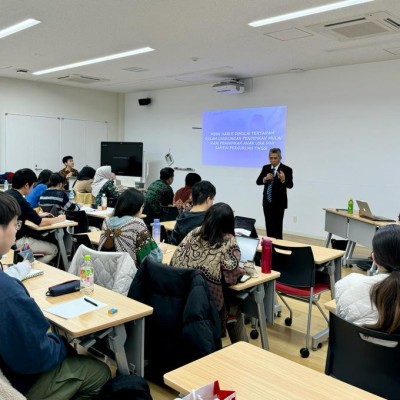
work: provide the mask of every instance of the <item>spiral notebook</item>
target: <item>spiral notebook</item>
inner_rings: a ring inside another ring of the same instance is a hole
[[[41,275],[45,274],[43,270],[35,269],[31,269],[30,273],[23,278],[22,280],[24,280],[35,277]]]

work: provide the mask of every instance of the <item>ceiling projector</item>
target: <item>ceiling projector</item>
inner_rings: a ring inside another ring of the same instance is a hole
[[[217,83],[212,86],[215,92],[225,94],[239,94],[244,93],[245,89],[244,82],[237,79],[229,79],[231,80],[224,81]]]

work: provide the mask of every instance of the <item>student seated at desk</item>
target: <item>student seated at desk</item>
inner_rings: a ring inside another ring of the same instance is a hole
[[[125,252],[129,253],[138,268],[146,256],[157,262],[162,262],[163,252],[157,245],[146,226],[144,222],[140,217],[143,211],[144,197],[141,192],[133,188],[123,192],[119,197],[116,204],[113,217],[106,218],[103,223],[98,250],[101,251],[110,251]]]
[[[77,179],[73,188],[74,188],[75,192],[86,193],[92,193],[92,184],[94,180],[95,173],[96,173],[95,169],[89,166],[86,166],[81,169],[77,176]]]
[[[185,178],[185,186],[177,190],[174,196],[173,205],[178,208],[180,213],[185,210],[190,210],[192,207],[192,189],[193,185],[201,181],[201,176],[196,173],[188,173]]]
[[[381,227],[376,233],[372,242],[373,253],[372,258],[378,267],[379,275],[367,276],[361,274],[353,273],[338,281],[335,286],[336,312],[340,317],[355,324],[387,333],[400,333],[400,226],[394,224]]]
[[[57,246],[52,243],[46,241],[34,231],[26,227],[25,226],[25,221],[27,220],[41,227],[50,225],[54,223],[65,221],[65,214],[54,218],[50,218],[48,213],[37,214],[23,196],[28,195],[32,189],[34,182],[38,179],[32,170],[25,168],[26,169],[17,170],[13,178],[13,188],[7,192],[9,194],[17,200],[21,210],[18,220],[21,221],[16,238],[16,244],[18,248],[28,243],[34,253],[43,253],[46,255],[37,259],[44,263],[48,263],[57,255],[58,251]]]
[[[247,334],[239,307],[235,305],[234,299],[227,290],[228,286],[235,285],[245,272],[239,267],[240,251],[235,238],[234,225],[234,215],[230,206],[224,203],[218,203],[211,206],[206,213],[202,225],[189,233],[180,244],[172,257],[170,265],[181,268],[192,268],[201,270],[208,283],[218,311],[223,335],[228,331],[229,336],[232,343],[239,341],[248,341]],[[228,319],[228,311],[232,318]]]
[[[65,211],[79,211],[80,209],[79,205],[71,201],[67,193],[63,188],[66,183],[65,177],[60,173],[52,173],[49,179],[48,188],[41,195],[39,199],[39,206],[48,211],[52,208],[56,208],[58,212]]]
[[[110,371],[107,365],[89,357],[76,355],[72,347],[64,341],[61,336],[48,332],[50,326],[37,304],[29,295],[22,283],[15,279],[10,277],[0,270],[0,302],[1,306],[0,321],[0,369],[13,386],[30,400],[56,399],[90,399],[95,397],[110,377]],[[21,211],[16,199],[7,194],[0,192],[0,255],[8,252],[14,242],[17,231],[17,224]]]
[[[216,190],[214,185],[208,181],[202,181],[193,185],[192,190],[192,196],[193,206],[190,211],[185,210],[177,217],[175,226],[170,237],[170,243],[177,246],[189,232],[202,224],[206,211],[212,206],[214,198],[216,194]]]
[[[53,172],[47,169],[46,169],[42,171],[41,171],[38,177],[38,180],[34,183],[32,191],[25,197],[32,207],[34,208],[38,207],[38,202],[41,195],[47,188],[48,182],[50,177],[52,173]]]
[[[92,185],[92,194],[95,198],[96,205],[101,205],[101,200],[104,193],[107,198],[107,203],[109,207],[114,207],[119,195],[114,185],[114,182],[116,178],[115,174],[111,170],[111,166],[102,166],[97,169],[94,178]]]

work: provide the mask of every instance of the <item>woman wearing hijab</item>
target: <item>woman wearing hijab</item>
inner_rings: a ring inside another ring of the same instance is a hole
[[[119,194],[116,190],[114,185],[115,175],[111,170],[111,166],[103,166],[98,168],[95,174],[93,183],[92,184],[92,194],[95,198],[96,205],[101,205],[101,199],[104,193],[107,198],[107,204],[112,207],[114,206],[119,196]]]
[[[82,170],[78,173],[77,178],[74,187],[75,192],[86,193],[92,193],[92,184],[94,180],[95,173],[96,173],[95,169],[89,166],[86,166],[82,168]]]

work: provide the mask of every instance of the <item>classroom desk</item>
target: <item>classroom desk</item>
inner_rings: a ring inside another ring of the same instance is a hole
[[[84,204],[81,208],[81,210],[86,212],[87,215],[93,217],[101,219],[104,219],[113,215],[114,211],[114,208],[109,207],[108,206],[106,210],[93,209],[90,204]]]
[[[236,390],[238,400],[263,400],[267,399],[282,400],[295,400],[299,399],[316,400],[326,399],[335,400],[364,400],[381,399],[379,397],[277,355],[244,342],[239,342],[170,372],[164,374],[164,384],[186,395],[193,389],[198,388],[219,379],[221,389]]]
[[[365,218],[359,217],[357,209],[352,215],[344,211],[336,211],[336,209],[324,208],[325,214],[325,229],[328,233],[325,246],[328,247],[333,233],[334,234],[348,240],[348,242],[343,259],[342,265],[345,266],[351,263],[354,250],[356,244],[359,244],[372,249],[372,239],[379,227],[393,223],[395,222],[381,221],[375,221]]]
[[[262,349],[269,350],[266,322],[267,319],[272,324],[274,320],[275,304],[275,281],[280,277],[280,273],[276,271],[266,274],[262,273],[260,267],[255,267],[259,275],[258,277],[250,278],[245,282],[230,286],[230,289],[242,293],[238,295],[239,299],[248,293],[248,296],[242,300],[240,306],[243,313],[250,316],[258,319],[260,327]]]
[[[25,222],[25,226],[31,229],[36,231],[40,231],[55,230],[54,235],[58,243],[59,249],[63,262],[64,268],[68,269],[69,264],[64,241],[63,239],[64,235],[64,229],[62,228],[77,226],[79,223],[72,221],[67,221],[60,223],[53,224],[45,226],[39,226],[35,224],[30,221],[26,220]]]
[[[328,311],[330,311],[335,312],[336,310],[336,302],[333,298],[333,300],[329,300],[331,301],[325,303],[324,306]]]
[[[171,220],[173,221],[164,221],[159,223],[164,226],[167,231],[173,231],[174,228],[176,223],[176,220]]]
[[[86,335],[110,328],[108,335],[108,342],[115,355],[119,372],[129,374],[128,360],[125,351],[126,346],[130,345],[128,352],[130,356],[129,363],[132,369],[136,370],[139,375],[143,376],[144,370],[144,317],[152,314],[153,308],[103,287],[96,285],[92,297],[107,304],[107,307],[96,310],[74,318],[65,319],[45,311],[44,309],[56,304],[80,298],[81,294],[77,292],[57,297],[47,297],[45,293],[50,286],[73,279],[79,279],[75,275],[62,271],[43,263],[35,261],[32,268],[44,270],[44,274],[24,281],[23,283],[50,323],[75,338],[81,338]],[[134,333],[125,344],[126,334],[124,323],[135,320]],[[111,306],[118,309],[116,314],[108,315],[108,310]]]

